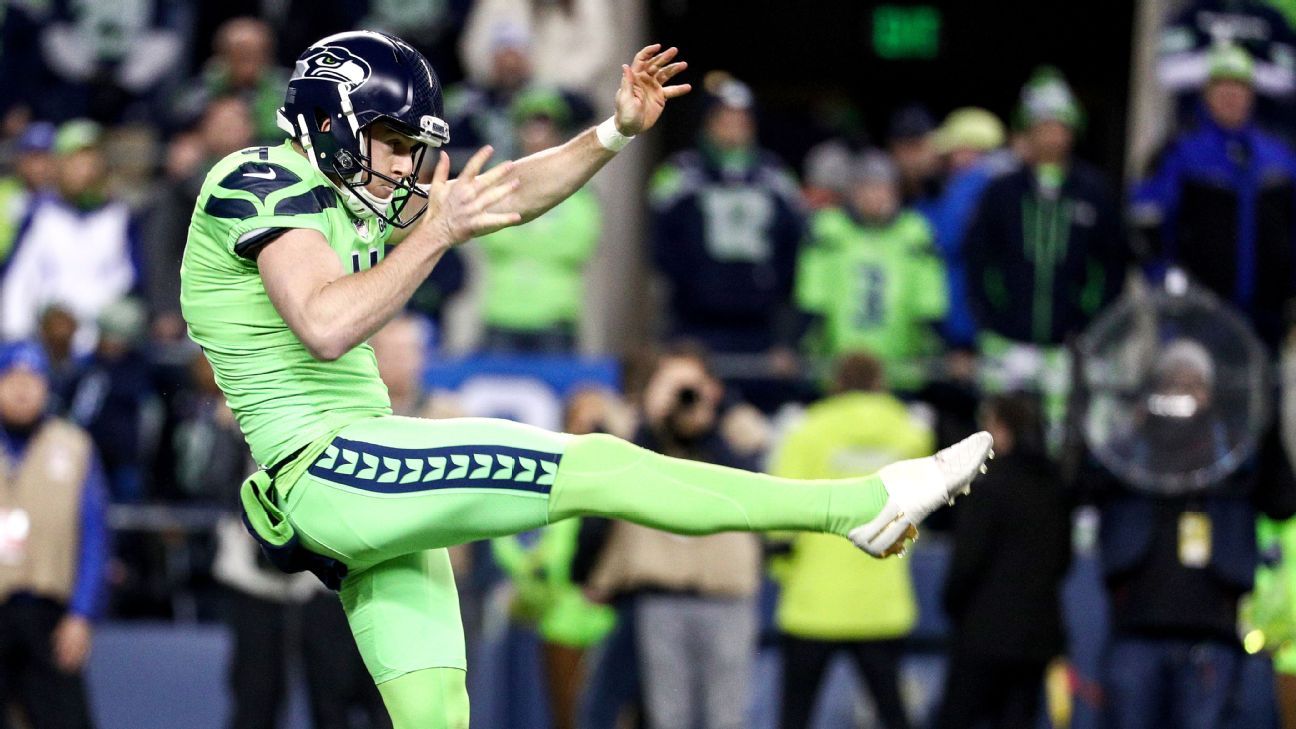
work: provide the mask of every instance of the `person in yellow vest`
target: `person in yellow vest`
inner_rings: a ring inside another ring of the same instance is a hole
[[[49,396],[47,360],[37,344],[22,342],[0,347],[0,512],[0,658],[5,662],[0,674],[0,702],[16,699],[33,729],[86,729],[92,726],[83,674],[91,643],[92,621],[101,614],[109,541],[105,512],[107,500],[105,478],[89,435],[78,426],[45,414]]]
[[[902,639],[912,630],[918,615],[907,561],[875,561],[816,533],[798,533],[792,538],[789,554],[776,560],[773,571],[781,586],[775,621],[782,638],[783,682],[782,729],[807,728],[823,676],[832,658],[841,652],[850,656],[873,697],[879,717],[888,729],[902,729],[910,727],[899,692],[898,671]],[[884,390],[883,363],[868,353],[853,353],[838,360],[833,377],[833,395],[809,407],[806,419],[790,432],[776,452],[771,471],[775,476],[803,479],[827,479],[867,473],[897,461],[929,455],[935,451],[935,435],[929,427],[911,416],[904,403]]]

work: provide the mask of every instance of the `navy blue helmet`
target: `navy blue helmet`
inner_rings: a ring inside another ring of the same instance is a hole
[[[329,36],[311,45],[298,59],[277,124],[301,145],[314,167],[340,185],[338,189],[351,211],[362,217],[376,216],[397,227],[407,227],[421,215],[426,205],[407,217],[401,216],[411,199],[428,197],[416,182],[428,147],[439,147],[449,142],[449,129],[443,118],[442,90],[435,72],[422,54],[397,37],[375,31],[352,31]],[[398,181],[372,168],[368,128],[379,121],[415,141],[412,173]],[[374,175],[396,187],[391,197],[381,200],[364,189]]]

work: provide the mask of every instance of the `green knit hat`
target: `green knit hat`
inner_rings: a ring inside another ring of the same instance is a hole
[[[56,154],[63,155],[98,146],[102,140],[103,134],[103,128],[97,123],[87,119],[76,119],[66,122],[59,127],[54,138],[53,148]]]
[[[569,104],[560,92],[552,89],[540,87],[532,87],[520,93],[510,105],[510,114],[515,124],[537,117],[547,118],[559,127],[566,127],[571,120],[572,112]]]
[[[1028,128],[1045,121],[1057,121],[1077,131],[1082,128],[1084,121],[1084,114],[1072,90],[1059,70],[1051,66],[1042,66],[1037,68],[1022,90],[1017,115],[1017,125],[1022,128]]]
[[[1209,81],[1222,80],[1232,80],[1251,85],[1254,80],[1254,64],[1253,60],[1246,50],[1231,43],[1222,43],[1215,46],[1208,57],[1209,64],[1208,77]]]

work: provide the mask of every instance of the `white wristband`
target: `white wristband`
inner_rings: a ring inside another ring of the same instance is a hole
[[[626,136],[620,133],[616,127],[614,117],[610,117],[596,127],[596,134],[599,142],[606,149],[613,152],[619,152],[635,138],[632,136]]]

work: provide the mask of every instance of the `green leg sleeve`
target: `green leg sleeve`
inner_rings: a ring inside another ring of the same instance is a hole
[[[596,434],[571,439],[559,466],[549,502],[549,521],[590,514],[617,518],[680,534],[707,534],[716,532],[786,530],[830,532],[846,537],[849,530],[874,518],[886,502],[888,495],[878,476],[838,480],[798,481],[667,457],[610,436]]]
[[[465,671],[451,668],[430,668],[406,674],[377,686],[392,720],[393,729],[469,729],[469,700],[466,688]]]

